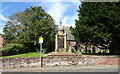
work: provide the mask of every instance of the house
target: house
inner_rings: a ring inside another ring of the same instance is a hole
[[[4,47],[4,39],[1,35],[0,37],[0,49],[3,49]]]

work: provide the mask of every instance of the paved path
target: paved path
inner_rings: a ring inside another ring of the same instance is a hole
[[[41,67],[43,68],[39,67],[28,67],[24,68],[26,67],[20,68],[8,69],[4,69],[1,71],[6,72],[118,72],[118,66],[116,65],[109,66],[105,66],[101,65],[103,66],[61,66],[47,67]]]

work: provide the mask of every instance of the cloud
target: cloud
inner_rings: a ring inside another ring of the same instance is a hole
[[[72,2],[71,8],[72,12],[71,10],[72,14],[73,15],[64,16],[64,18],[62,20],[62,25],[65,26],[71,26],[75,27],[75,20],[79,19],[78,18],[78,14],[77,9],[78,11],[79,6],[81,3],[80,2],[76,3],[77,2]],[[73,8],[73,6],[74,6],[74,7]],[[69,15],[69,12],[68,13]]]
[[[0,22],[0,33],[5,34],[3,32],[3,28],[5,24],[6,23]]]
[[[79,0],[55,0],[55,2],[50,1],[48,2],[34,3],[32,4],[35,6],[41,6],[46,12],[50,14],[55,21],[56,24],[59,25],[60,25],[60,22],[62,22],[62,25],[65,26],[70,26],[68,25],[73,26],[75,26],[75,19],[77,19],[77,15],[78,13],[77,12],[78,8],[81,3]]]
[[[54,3],[50,5],[49,4],[49,8],[47,8],[46,12],[47,12],[52,16],[58,26],[60,24],[60,20],[62,22],[62,26],[75,26],[75,19],[77,19],[77,10],[80,3],[78,2],[79,3],[73,2],[69,3],[71,4],[67,3],[63,3],[57,2],[58,3]],[[72,9],[74,10],[71,10]]]
[[[77,19],[77,13],[78,15],[77,11],[80,4],[79,2],[64,3],[63,3],[59,2],[55,3],[50,4],[46,11],[47,12],[52,16],[58,26],[60,24],[60,20],[62,22],[62,26],[75,26],[75,19]],[[44,5],[43,7],[45,7]]]
[[[62,20],[62,25],[65,26],[71,26],[75,27],[75,19],[79,18],[76,16],[78,15],[73,15],[75,16],[65,16]]]
[[[3,16],[5,15],[0,14],[0,20],[4,21],[8,21],[8,19]]]
[[[65,12],[66,12],[68,7],[70,6],[68,4],[58,3],[60,2],[56,3],[53,3],[49,5],[49,8],[47,8],[46,12],[50,14],[53,18],[55,21],[58,26],[63,17]]]
[[[7,19],[3,16],[0,14],[0,33],[5,34],[3,32],[3,28],[5,24],[5,22],[9,19]]]
[[[5,22],[9,20],[4,16],[6,15],[7,17],[6,9],[7,11],[8,7],[6,4],[6,6],[2,6],[2,8],[0,8],[1,9],[0,20],[0,26],[2,24],[3,26],[2,21]]]
[[[0,28],[0,33],[4,34],[3,33],[3,28]]]

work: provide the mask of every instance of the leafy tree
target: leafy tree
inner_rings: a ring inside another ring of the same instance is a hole
[[[83,2],[79,7],[78,14],[79,12],[78,17],[79,19],[74,22],[76,22],[75,25],[76,25],[75,29],[71,28],[72,33],[74,36],[76,41],[79,42],[86,42],[91,43],[96,46],[99,44],[100,45],[101,45],[105,47],[106,47],[105,44],[109,45],[110,53],[115,54],[120,54],[120,25],[120,6],[118,1],[118,3],[116,2],[117,3],[111,2],[113,3],[107,2]]]
[[[6,24],[4,28],[4,31],[2,31],[6,34],[4,36],[6,39],[6,43],[20,43],[25,45],[30,49],[32,49],[29,51],[34,51],[35,49],[39,49],[39,44],[38,40],[41,35],[44,39],[44,43],[43,44],[44,48],[49,49],[49,50],[54,49],[54,45],[52,44],[51,43],[51,42],[54,43],[54,39],[55,27],[56,27],[54,23],[54,21],[51,16],[47,13],[40,7],[31,7],[29,8],[28,8],[22,12],[16,13],[11,16],[10,16],[9,20]]]

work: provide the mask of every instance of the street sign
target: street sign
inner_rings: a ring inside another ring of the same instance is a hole
[[[42,36],[40,37],[39,37],[40,49],[40,63],[41,65],[40,66],[42,67],[42,60],[41,62],[42,58],[42,49],[43,51],[42,46],[43,40]]]
[[[41,36],[39,39],[39,43],[43,43],[43,38]]]

